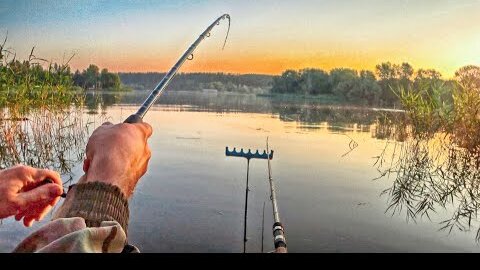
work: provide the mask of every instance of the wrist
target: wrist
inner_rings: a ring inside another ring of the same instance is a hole
[[[55,214],[53,219],[63,218],[80,217],[84,219],[87,226],[90,227],[99,227],[103,221],[117,221],[127,234],[128,227],[129,215],[128,200],[120,189],[116,186],[102,182],[96,181],[97,182],[82,183],[72,186],[68,193],[67,197],[65,201]]]
[[[84,182],[101,182],[113,185],[119,187],[126,197],[128,198],[131,196],[133,189],[130,184],[134,182],[133,178],[128,170],[128,165],[109,159],[97,159],[93,161],[85,175],[85,179]]]

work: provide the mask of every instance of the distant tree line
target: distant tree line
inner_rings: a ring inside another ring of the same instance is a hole
[[[223,73],[178,73],[169,85],[169,90],[191,90],[191,91],[207,89],[214,89],[220,91],[234,92],[251,93],[256,93],[266,91],[271,88],[272,76],[268,75],[252,74],[244,74],[240,75]],[[165,75],[167,73],[157,73],[152,72],[148,73],[119,73],[120,78],[123,83],[137,90],[150,90],[154,88]]]
[[[399,104],[399,99],[394,89],[409,89],[417,91],[423,91],[427,94],[434,89],[439,89],[433,86],[441,84],[446,92],[451,91],[455,82],[454,80],[443,80],[440,72],[432,69],[421,69],[415,70],[409,63],[393,64],[389,62],[385,62],[376,66],[375,72],[364,70],[359,72],[355,70],[346,68],[337,68],[333,69],[329,72],[319,69],[310,68],[299,70],[286,70],[282,75],[273,77],[272,93],[283,93],[307,95],[312,95],[327,94],[339,96],[346,101],[368,105],[394,106]],[[456,72],[456,78],[467,73],[463,70],[469,69],[471,73],[472,68],[465,67]]]
[[[81,87],[84,89],[101,89],[115,91],[119,91],[123,90],[121,81],[119,75],[116,73],[111,73],[105,68],[100,71],[98,66],[91,64],[89,67],[81,72],[78,69],[73,75],[73,84]]]

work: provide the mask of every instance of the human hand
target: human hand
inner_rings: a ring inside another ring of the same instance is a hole
[[[22,165],[19,165],[0,171],[0,218],[5,218],[14,215],[16,220],[19,221],[23,218],[23,222],[25,226],[30,227],[34,221],[40,221],[51,209],[58,201],[63,191],[62,182],[59,174],[53,171],[44,169],[39,169]],[[53,180],[53,183],[43,184],[47,178]]]
[[[85,176],[80,179],[78,183],[97,181],[109,183],[118,186],[128,198],[132,195],[134,189],[139,179],[145,174],[151,154],[147,141],[152,133],[152,129],[150,125],[146,123],[134,123],[136,124],[123,123],[114,125],[108,122],[95,130],[89,139],[86,150],[86,158],[83,165]]]

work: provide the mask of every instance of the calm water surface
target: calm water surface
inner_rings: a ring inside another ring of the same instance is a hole
[[[166,95],[148,114],[144,120],[153,125],[154,133],[150,140],[152,155],[148,171],[139,183],[130,205],[129,241],[139,247],[142,252],[241,252],[243,248],[243,222],[247,160],[225,156],[225,146],[265,150],[266,137],[270,137],[270,146],[275,152],[272,162],[272,170],[277,189],[280,215],[285,226],[289,252],[476,252],[475,232],[439,231],[439,223],[448,215],[440,208],[437,216],[407,222],[404,212],[397,214],[385,213],[388,206],[388,195],[381,195],[382,191],[392,186],[393,177],[372,180],[380,175],[374,165],[375,159],[384,149],[386,141],[375,138],[375,127],[372,123],[373,111],[338,110],[306,102],[272,101],[253,96],[186,94]],[[248,252],[261,252],[262,210],[265,201],[265,251],[273,250],[271,233],[272,217],[268,191],[267,164],[265,160],[252,160],[250,164],[250,188],[248,208]],[[103,97],[103,107],[92,102],[84,116],[96,126],[105,120],[119,123],[136,110],[136,106],[147,94],[130,94],[122,98]],[[28,229],[11,219],[5,219],[0,227],[0,251],[7,252],[44,221]],[[81,164],[77,162],[72,171],[75,180],[81,175]],[[350,152],[352,139],[358,146]]]

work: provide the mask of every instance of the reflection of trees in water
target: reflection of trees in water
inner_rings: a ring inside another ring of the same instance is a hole
[[[393,175],[394,179],[393,185],[382,193],[387,195],[389,200],[387,211],[397,215],[405,210],[407,220],[414,220],[425,217],[431,220],[432,214],[440,214],[438,210],[443,210],[447,217],[440,222],[441,228],[450,232],[455,228],[461,231],[467,231],[472,227],[478,226],[478,212],[480,205],[480,148],[474,151],[458,147],[444,134],[438,134],[429,140],[414,138],[408,138],[404,143],[388,142],[383,153],[378,158],[376,165],[380,173],[379,178],[386,177]],[[480,240],[480,228],[477,228],[477,241]]]
[[[402,118],[404,114],[401,112],[396,112],[374,111],[373,109],[365,107],[349,107],[339,106],[317,105],[309,105],[289,104],[285,103],[283,104],[276,104],[272,105],[272,113],[278,113],[281,120],[295,122],[299,123],[299,128],[311,129],[320,128],[325,128],[331,131],[344,133],[348,131],[367,132],[372,132],[372,137],[379,139],[388,139],[393,135],[393,131],[399,129],[399,127],[394,128],[390,125],[383,124],[393,118]],[[401,139],[398,135],[396,139]],[[396,134],[399,135],[398,131]]]
[[[157,104],[177,106],[178,111],[201,111],[222,113],[229,112],[266,113],[278,115],[280,120],[287,122],[299,122],[299,128],[311,129],[314,128],[324,128],[319,124],[328,123],[327,128],[333,131],[342,131],[354,129],[363,132],[369,132],[372,124],[376,123],[377,119],[384,116],[385,112],[377,112],[369,108],[336,106],[324,105],[314,100],[292,99],[281,99],[251,95],[247,95],[224,93],[204,93],[184,91],[167,92],[162,95]],[[97,112],[99,108],[104,108],[118,103],[125,104],[141,104],[149,92],[142,92],[133,92],[117,94],[105,93],[89,93],[86,97],[86,106],[93,112]]]
[[[108,107],[118,103],[121,101],[124,94],[122,93],[116,93],[114,94],[110,93],[106,94],[101,92],[98,93],[92,92],[85,95],[85,105],[88,110],[89,115],[90,114],[97,114],[99,109],[103,110],[102,111],[102,114],[105,114],[106,110]]]
[[[396,141],[401,142],[405,141],[408,137],[409,129],[408,125],[404,125],[406,116],[404,113],[400,113],[384,112],[376,117],[374,128],[372,131],[372,137],[377,139],[386,140],[392,140]]]
[[[440,215],[439,210],[443,209],[448,216],[442,222],[440,227],[449,231],[456,229],[464,231],[475,225],[480,202],[480,149],[473,147],[461,148],[456,145],[470,145],[463,142],[466,137],[478,134],[470,128],[463,138],[459,132],[453,136],[442,136],[431,132],[423,133],[418,124],[415,128],[407,123],[408,115],[402,112],[392,111],[376,111],[368,108],[333,106],[325,105],[305,100],[282,100],[252,95],[224,94],[211,94],[184,92],[166,92],[157,103],[165,105],[190,105],[185,107],[180,106],[178,110],[192,111],[266,113],[278,115],[280,120],[299,123],[298,127],[308,129],[322,128],[341,133],[352,130],[363,132],[372,132],[372,138],[386,140],[386,147],[378,158],[376,166],[380,173],[379,178],[393,176],[394,180],[392,186],[383,192],[389,199],[387,211],[395,214],[406,212],[407,220],[414,220],[418,218],[433,218],[434,214]],[[107,100],[107,105],[118,102],[125,104],[140,104],[148,94],[126,93],[118,99],[97,98],[96,105],[92,107],[98,109],[100,102]],[[351,150],[356,148],[353,138],[349,145]],[[468,138],[468,142],[478,145],[477,140]],[[478,125],[469,125],[478,129]],[[477,108],[471,105],[467,108]],[[95,104],[94,98],[91,104]],[[480,232],[476,237],[480,238]]]
[[[82,109],[72,108],[60,111],[52,111],[45,109],[37,109],[20,118],[12,118],[11,116],[17,114],[7,109],[3,109],[0,114],[0,162],[0,168],[2,169],[13,166],[20,163],[34,167],[45,168],[56,170],[63,176],[69,177],[67,181],[71,181],[73,176],[72,171],[73,167],[83,161],[84,155],[84,151],[90,130],[89,129],[90,123],[86,122],[82,114]]]
[[[314,106],[316,105],[304,105],[283,103],[281,104],[274,104],[272,107],[272,113],[279,114],[280,119],[284,121],[293,121],[297,122],[302,126],[306,128],[313,127],[322,123],[328,123],[327,128],[335,131],[350,130],[357,126],[358,126],[363,130],[375,121],[375,115],[369,108],[334,107],[322,105]]]
[[[383,193],[389,195],[389,205],[387,210],[395,214],[405,210],[407,219],[428,218],[439,210],[448,216],[441,223],[441,229],[452,230],[468,231],[473,227],[477,228],[476,241],[480,240],[480,230],[477,218],[480,205],[480,135],[480,114],[479,110],[480,100],[477,88],[459,84],[452,93],[452,104],[444,102],[436,94],[441,93],[441,86],[435,93],[422,96],[422,92],[408,91],[402,90],[399,95],[406,110],[405,118],[382,122],[382,130],[394,129],[394,138],[399,133],[403,143],[387,143],[386,149],[379,157],[377,164],[382,177],[393,174],[395,179],[392,186]]]
[[[183,91],[168,92],[167,90],[159,99],[155,104],[180,106],[178,110],[202,111],[223,113],[226,112],[262,112],[269,109],[269,103],[264,99],[258,98],[254,95],[243,95],[223,93],[219,94],[212,94]],[[89,93],[86,98],[86,102],[89,109],[96,110],[100,107],[105,108],[117,104],[133,104],[138,105],[142,103],[148,95],[148,92],[130,92],[112,95],[111,93]],[[182,105],[191,105],[187,106],[182,108]]]

